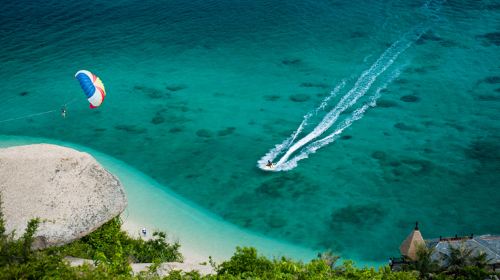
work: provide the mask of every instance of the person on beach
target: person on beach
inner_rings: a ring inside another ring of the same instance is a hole
[[[146,236],[147,232],[146,228],[142,228],[142,230],[141,231],[144,236]]]

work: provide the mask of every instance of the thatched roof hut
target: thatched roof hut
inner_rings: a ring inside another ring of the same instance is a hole
[[[416,255],[417,248],[419,244],[425,245],[425,242],[419,230],[418,225],[418,221],[414,229],[408,236],[401,245],[400,248],[401,255],[413,261],[417,259],[417,253]]]

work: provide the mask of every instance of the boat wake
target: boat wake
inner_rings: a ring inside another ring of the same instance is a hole
[[[321,103],[317,108],[307,113],[298,127],[289,137],[266,153],[256,164],[260,169],[268,171],[287,171],[295,168],[300,160],[304,159],[321,148],[335,141],[344,130],[357,120],[361,119],[368,108],[376,106],[376,100],[380,97],[381,93],[400,73],[400,69],[395,70],[389,75],[383,75],[393,64],[400,55],[404,52],[426,32],[427,28],[421,25],[408,32],[386,49],[376,61],[366,70],[361,74],[349,90],[345,90],[347,84],[347,80],[342,80]],[[303,133],[305,128],[311,123],[310,119],[323,112],[338,95],[340,99],[333,107],[309,133]],[[381,75],[382,82],[376,89],[371,91],[372,86]],[[341,118],[341,113],[353,112],[345,118]],[[429,8],[431,1],[425,3],[424,8]],[[269,161],[274,163],[272,168],[267,167]],[[364,97],[369,100],[364,102],[358,102]],[[324,133],[330,130],[329,134],[320,138]],[[368,96],[367,92],[375,92]],[[345,92],[344,96],[339,94]]]

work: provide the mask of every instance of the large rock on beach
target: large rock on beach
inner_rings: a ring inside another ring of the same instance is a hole
[[[35,236],[34,248],[41,248],[62,245],[87,235],[114,217],[123,212],[127,205],[127,201],[124,190],[117,178],[103,168],[91,155],[65,147],[46,144],[36,144],[34,145],[19,146],[0,149],[0,187],[2,206],[7,232],[15,231],[15,237],[21,236],[24,232],[28,221],[33,218],[40,218],[41,222]]]

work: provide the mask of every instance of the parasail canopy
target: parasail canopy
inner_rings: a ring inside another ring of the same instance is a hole
[[[90,108],[95,108],[99,107],[102,103],[106,95],[105,89],[103,84],[99,77],[98,77],[89,71],[85,70],[79,70],[75,75],[75,77],[79,82],[82,89],[87,97],[87,98],[90,103]]]

